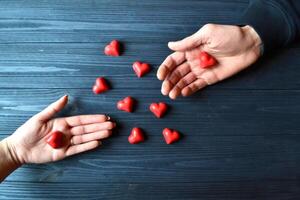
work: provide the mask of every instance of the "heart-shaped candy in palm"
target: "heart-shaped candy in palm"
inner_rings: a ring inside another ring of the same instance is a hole
[[[199,55],[199,60],[201,69],[202,68],[209,68],[215,65],[217,62],[215,58],[206,52],[205,51],[201,51]]]
[[[53,148],[55,149],[60,148],[64,146],[64,138],[65,138],[63,133],[59,131],[55,131],[53,132],[52,132],[50,137],[47,139],[47,143]]]

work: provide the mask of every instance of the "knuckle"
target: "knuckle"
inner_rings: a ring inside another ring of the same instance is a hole
[[[206,24],[201,28],[205,31],[210,32],[214,32],[216,30],[217,26],[216,24],[209,23],[207,24]]]
[[[170,75],[169,80],[172,84],[175,84],[180,77],[180,72],[179,71],[175,71]]]
[[[85,126],[81,126],[79,129],[79,133],[85,133],[86,131],[86,127]]]
[[[183,80],[180,80],[176,86],[180,89],[182,89],[186,84],[187,86],[187,82],[186,79],[181,79]]]

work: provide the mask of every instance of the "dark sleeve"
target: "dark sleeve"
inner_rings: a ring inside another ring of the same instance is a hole
[[[286,46],[294,41],[299,39],[300,33],[300,0],[250,0],[249,5],[243,15],[241,19],[241,24],[244,24],[252,26],[260,36],[263,43],[264,52],[269,52],[282,47]]]

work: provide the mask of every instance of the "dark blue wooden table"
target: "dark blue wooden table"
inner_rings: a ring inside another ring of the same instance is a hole
[[[120,123],[119,131],[100,148],[56,163],[40,165],[27,165],[19,169],[0,185],[0,199],[75,199],[229,199],[300,199],[300,59],[300,45],[296,44],[278,54],[264,58],[248,70],[230,79],[202,91],[191,97],[172,101],[160,94],[160,83],[155,76],[156,68],[170,52],[166,45],[168,41],[179,39],[191,34],[208,22],[234,24],[248,4],[246,0],[175,1],[171,0],[135,0],[131,1],[117,0],[45,0],[41,1],[31,0],[20,1],[14,0],[2,0],[0,4],[0,138],[6,137],[31,116],[59,97],[66,93],[70,95],[71,101],[62,115],[66,116],[78,114],[97,113],[108,113]],[[103,56],[104,45],[112,39],[118,39],[125,43],[126,48],[124,56],[116,58]],[[165,101],[173,107],[165,119],[157,120],[147,110],[149,103],[154,101]],[[137,110],[133,115],[117,111],[115,105],[117,101],[127,95],[133,95],[139,102]],[[91,89],[96,76],[106,76],[111,82],[114,89],[102,95],[94,96]],[[160,131],[165,127],[172,127],[184,133],[184,139],[173,145],[165,145]],[[131,145],[126,141],[132,126],[140,126],[147,132],[148,141],[140,145]],[[131,63],[136,60],[147,61],[153,65],[153,72],[140,80],[132,72]]]

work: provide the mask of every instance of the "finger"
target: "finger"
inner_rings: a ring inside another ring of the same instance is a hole
[[[99,123],[104,122],[110,119],[110,117],[105,115],[80,115],[78,116],[74,116],[65,118],[65,120],[68,124],[68,125],[72,127],[74,126],[78,126],[88,124]]]
[[[182,51],[189,50],[198,46],[202,44],[202,38],[201,38],[199,33],[198,32],[194,33],[194,34],[179,41],[175,41],[175,42],[172,41],[168,43],[168,46],[171,50],[176,51]]]
[[[181,78],[185,76],[185,75],[191,71],[190,68],[189,64],[186,62],[179,66],[172,72],[167,77],[162,84],[162,86],[161,91],[163,95],[167,95]]]
[[[103,131],[99,131],[87,134],[81,135],[77,135],[72,137],[71,140],[71,144],[74,145],[80,144],[92,141],[97,140],[103,139],[109,137],[112,133],[112,131],[110,130],[105,130]]]
[[[97,123],[85,125],[80,126],[76,126],[70,129],[71,134],[74,135],[80,135],[88,133],[97,132],[95,131],[109,130],[113,129],[115,127],[115,123],[108,121],[107,122]]]
[[[173,86],[171,82],[169,81],[165,81],[162,83],[161,92],[163,95],[168,95],[170,90],[174,87]]]
[[[216,70],[213,69],[204,71],[201,75],[201,78],[209,85],[211,85],[221,80],[223,80],[218,77],[222,77],[223,73],[219,73],[221,72],[220,69],[222,68],[219,68]]]
[[[172,99],[176,99],[181,93],[182,89],[188,85],[193,82],[197,79],[196,75],[192,72],[189,73],[185,76],[175,85],[171,91],[170,90],[169,97]]]
[[[190,84],[184,88],[183,89],[181,93],[184,96],[188,96],[205,87],[206,85],[207,87],[207,85],[206,81],[200,78]]]
[[[73,145],[68,148],[66,152],[66,156],[69,156],[80,153],[91,150],[97,147],[102,144],[101,141],[89,141],[91,142],[83,143],[84,144]]]
[[[185,53],[181,52],[175,52],[171,54],[164,60],[164,61],[160,66],[157,72],[157,78],[160,80],[164,80],[168,74],[172,72],[174,68],[175,68],[179,65],[185,61]]]
[[[180,65],[176,68],[167,76],[165,80],[167,80],[171,82],[171,83],[175,85],[179,80],[191,71],[190,65],[186,62]]]
[[[65,95],[58,100],[51,104],[46,108],[44,110],[37,114],[37,118],[42,121],[46,121],[50,119],[56,114],[64,108],[68,101],[68,97],[69,96]]]

